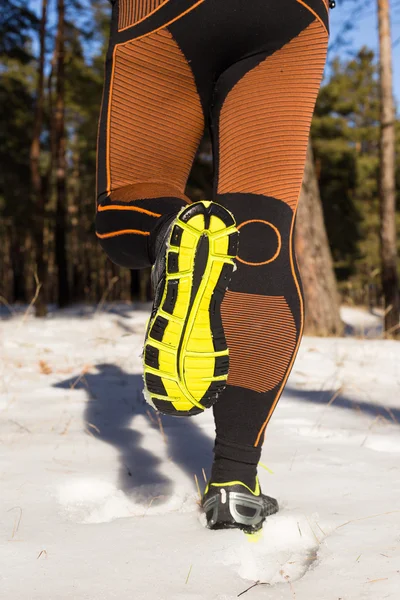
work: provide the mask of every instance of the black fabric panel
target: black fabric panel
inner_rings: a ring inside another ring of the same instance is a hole
[[[99,239],[100,245],[112,261],[119,266],[131,269],[142,269],[150,266],[149,252],[148,247],[148,236],[144,236],[135,234],[126,234],[115,237]]]
[[[304,0],[305,4],[316,13],[323,23],[329,34],[329,16],[328,11],[323,0]],[[303,6],[304,10],[309,10],[304,7]]]
[[[131,229],[150,232],[158,220],[146,214],[131,211],[108,210],[106,211],[98,212],[96,216],[96,230],[98,234],[104,234],[127,229]]]
[[[121,266],[133,269],[141,269],[149,266],[154,262],[156,245],[158,235],[164,227],[179,211],[186,204],[182,199],[166,197],[162,198],[135,201],[130,203],[112,202],[107,201],[101,204],[109,206],[129,206],[142,208],[162,216],[156,217],[133,210],[106,210],[97,212],[95,224],[97,233],[101,235],[123,230],[130,229],[147,232],[151,235],[126,234],[108,238],[99,239],[100,243],[112,261]]]
[[[221,194],[216,197],[216,201],[232,211],[239,226],[244,221],[261,219],[273,224],[280,233],[282,243],[280,253],[274,261],[264,265],[255,267],[238,262],[229,289],[233,291],[272,296],[284,296],[293,315],[298,336],[300,335],[302,315],[299,295],[291,266],[290,255],[294,250],[294,244],[290,237],[294,211],[285,203],[272,197],[266,197],[253,194]],[[281,385],[281,381],[275,388],[263,393],[235,386],[227,386],[214,407],[217,435],[237,443],[254,444],[262,425],[270,413]],[[239,256],[241,256],[241,246],[250,246],[250,251],[276,247],[276,232],[265,226],[264,237],[270,236],[271,240],[263,240],[262,245],[259,238],[255,236],[250,237],[251,229],[248,237],[245,228],[239,232]],[[301,288],[300,278],[297,268],[294,270]]]
[[[212,483],[225,483],[237,480],[243,483],[254,490],[256,483],[257,467],[261,454],[261,447],[255,448],[252,444],[245,445],[239,441],[234,443],[227,441],[222,437],[217,436],[214,448],[214,459],[211,476]]]
[[[268,286],[268,295],[281,295],[282,285],[286,282],[285,273],[291,275],[290,254],[289,250],[290,234],[293,217],[293,211],[286,203],[274,198],[253,194],[220,194],[214,199],[232,212],[238,225],[249,220],[264,220],[275,226],[280,233],[282,246],[279,254],[274,261],[256,268],[240,263],[232,278],[230,289],[236,291],[244,291],[255,294],[265,294]],[[239,256],[244,259],[249,256],[245,254],[246,250],[241,251],[241,247],[247,246],[247,252],[260,252],[261,263],[266,248],[277,249],[277,236],[273,229],[264,226],[262,243],[253,233],[253,229],[240,228],[239,243]],[[253,258],[258,257],[254,253]]]
[[[216,403],[213,408],[216,426],[216,436],[228,440],[233,446],[246,444],[253,447],[261,427],[268,415],[276,397],[279,387],[264,393],[259,393],[255,391],[235,386],[228,385]],[[224,456],[235,460],[236,452],[235,450],[230,451],[226,446]],[[263,439],[259,445],[261,447]]]
[[[242,0],[229,0],[229,6],[225,5],[224,10],[221,10],[221,0],[207,0],[191,13],[169,26],[170,31],[182,49],[192,68],[206,115],[210,114],[214,87],[222,73],[235,64],[237,71],[237,82],[248,69],[245,64],[241,69],[241,61],[256,55],[264,55],[255,59],[254,67],[260,59],[275,52],[297,35],[315,19],[309,11],[293,0],[252,0],[251,4]],[[188,31],[195,31],[197,35],[187,35]],[[236,81],[232,80],[232,87]]]
[[[169,22],[177,18],[185,20],[186,16],[184,13],[196,4],[199,0],[170,0],[161,6],[154,14],[149,16],[145,20],[122,31],[115,34],[115,43],[123,43],[137,38],[164,27]],[[199,9],[195,7],[191,12],[195,12]]]

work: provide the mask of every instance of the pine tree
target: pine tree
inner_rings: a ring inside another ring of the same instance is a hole
[[[29,298],[33,281],[29,248],[29,233],[31,225],[30,198],[31,187],[30,180],[29,152],[33,121],[32,117],[34,109],[34,91],[32,86],[35,76],[30,38],[30,34],[37,30],[38,22],[35,16],[21,0],[9,0],[0,11],[0,55],[2,66],[0,81],[0,130],[2,134],[0,148],[0,240],[0,302],[26,302]]]
[[[379,209],[377,180],[379,156],[379,93],[377,71],[373,53],[364,47],[353,59],[343,62],[338,59],[333,61],[331,78],[321,89],[312,126],[312,139],[328,234],[332,249],[336,273],[341,284],[342,292],[354,302],[360,303],[366,300],[370,285],[375,282],[376,271],[379,267]]]

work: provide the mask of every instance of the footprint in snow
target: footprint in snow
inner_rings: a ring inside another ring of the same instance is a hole
[[[172,495],[161,503],[156,503],[161,497],[156,484],[150,491],[146,485],[146,497],[151,499],[143,503],[138,503],[129,498],[122,490],[116,488],[112,483],[92,478],[79,478],[81,479],[70,480],[58,488],[56,493],[57,499],[68,519],[78,523],[87,524],[111,522],[115,519],[168,513],[173,511],[188,512],[197,509],[196,494],[188,494],[187,489],[181,489],[177,487]]]
[[[259,539],[252,543],[250,538],[242,534],[238,537],[239,532],[231,532],[235,537],[231,547],[225,550],[221,562],[232,567],[241,578],[251,581],[255,581],[272,584],[292,582],[300,579],[316,560],[319,546],[328,533],[326,526],[323,530],[315,518],[310,518],[303,515],[290,515],[283,512],[268,518],[264,524],[263,530]],[[222,536],[226,532],[221,532]]]

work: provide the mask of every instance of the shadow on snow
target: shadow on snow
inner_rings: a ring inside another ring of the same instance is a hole
[[[144,435],[135,425],[134,418],[139,415],[144,416],[150,426],[162,435],[156,412],[145,401],[142,393],[143,387],[142,375],[136,374],[128,374],[117,366],[110,364],[100,364],[96,366],[98,373],[92,374],[88,372],[76,386],[76,376],[55,385],[56,388],[71,389],[85,389],[88,395],[88,401],[84,417],[86,429],[97,438],[113,446],[118,450],[120,458],[120,488],[127,494],[133,495],[137,500],[147,500],[153,495],[152,488],[157,490],[157,495],[164,496],[164,500],[173,493],[173,481],[162,470],[162,459],[157,456],[156,452],[143,448]],[[193,417],[172,417],[160,415],[168,457],[194,481],[194,473],[199,477],[199,482],[203,481],[202,468],[207,469],[211,462],[213,441],[195,422]]]
[[[351,410],[360,412],[374,417],[381,416],[392,423],[400,425],[400,409],[375,403],[369,402],[363,400],[359,401],[343,394],[339,394],[332,402],[336,392],[333,390],[327,390],[319,391],[303,389],[297,389],[286,385],[285,393],[291,397],[299,400],[327,406],[332,401],[331,407]]]

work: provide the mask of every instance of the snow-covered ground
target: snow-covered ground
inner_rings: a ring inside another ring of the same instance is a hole
[[[263,490],[279,499],[281,511],[266,522],[261,539],[252,542],[240,531],[210,532],[204,528],[194,476],[204,488],[203,468],[207,474],[211,462],[214,428],[211,410],[195,419],[156,418],[141,398],[140,353],[147,312],[117,305],[101,313],[90,308],[53,313],[43,321],[17,314],[0,322],[0,598],[6,600],[233,600],[242,594],[246,600],[308,600],[399,599],[400,590],[400,343],[367,339],[358,328],[377,329],[380,319],[346,309],[343,319],[360,334],[359,338],[329,339],[305,338],[291,378],[268,429],[262,460],[273,473],[259,469]]]

